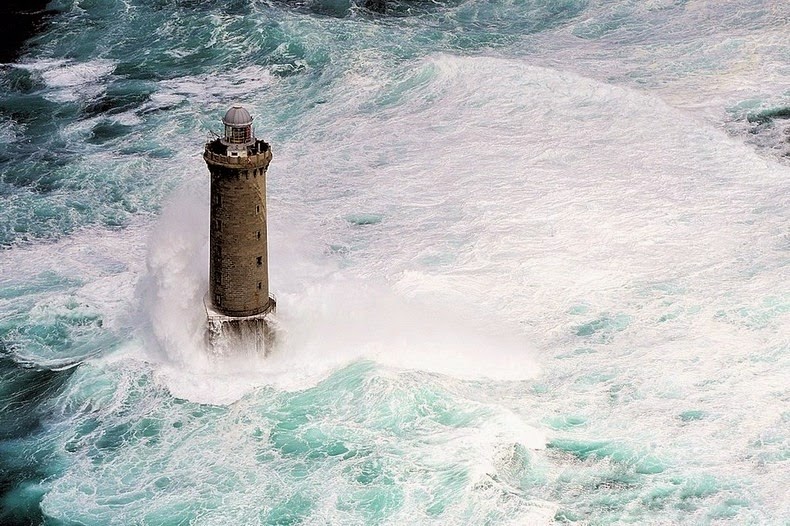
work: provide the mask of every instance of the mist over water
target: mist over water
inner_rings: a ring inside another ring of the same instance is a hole
[[[56,1],[46,29],[28,42],[20,62],[0,68],[0,408],[0,524],[785,524],[789,516],[790,407],[788,403],[788,206],[789,8],[781,2],[406,2],[391,2],[387,15],[375,14],[352,2],[164,2]],[[274,158],[268,173],[271,284],[278,300],[278,343],[271,356],[212,356],[204,350],[203,305],[208,270],[208,174],[199,152],[229,104],[239,101],[252,111],[258,136],[272,143]]]

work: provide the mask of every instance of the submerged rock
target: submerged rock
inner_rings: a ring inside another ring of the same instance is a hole
[[[0,63],[7,63],[14,62],[19,56],[26,41],[40,31],[47,17],[54,13],[46,8],[49,0],[5,0],[3,14],[0,18],[0,31],[3,35],[3,42],[0,46]]]
[[[387,8],[387,0],[365,0],[364,7],[372,11],[380,13],[385,13]]]

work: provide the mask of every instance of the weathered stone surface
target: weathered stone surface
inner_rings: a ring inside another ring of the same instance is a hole
[[[211,206],[209,300],[217,311],[228,316],[239,317],[259,314],[269,310],[268,256],[267,248],[266,201],[266,171],[273,155],[267,144],[265,151],[245,157],[234,157],[213,153],[209,143],[203,156],[211,174]]]

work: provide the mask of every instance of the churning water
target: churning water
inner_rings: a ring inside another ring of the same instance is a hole
[[[97,525],[640,524],[786,524],[790,519],[790,287],[790,162],[790,5],[780,0],[464,0],[392,1],[385,15],[345,0],[268,1],[250,0],[53,0],[54,14],[16,63],[0,69],[0,490],[1,524]],[[275,154],[269,173],[270,276],[278,301],[279,346],[270,357],[211,358],[202,347],[207,263],[208,174],[201,157],[203,141],[230,103],[245,103]]]

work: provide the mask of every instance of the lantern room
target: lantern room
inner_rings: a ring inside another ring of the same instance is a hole
[[[254,142],[254,138],[252,128],[252,123],[253,119],[248,111],[240,105],[233,105],[226,113],[223,119],[223,123],[225,128],[225,135],[223,141],[227,144],[247,145]]]

